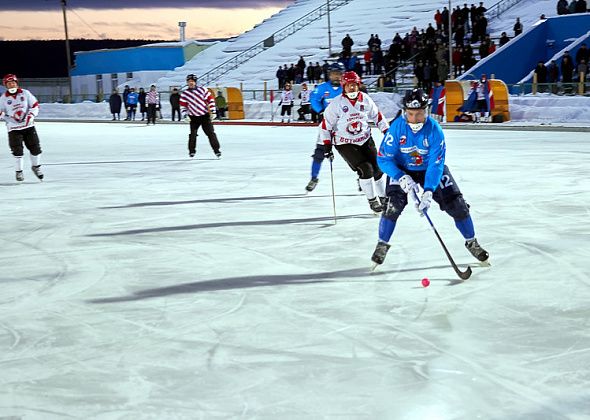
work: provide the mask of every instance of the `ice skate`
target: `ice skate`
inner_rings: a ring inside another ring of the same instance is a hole
[[[24,176],[22,171],[16,171],[16,180],[20,182],[23,181],[24,181]]]
[[[36,165],[38,166],[32,166],[31,168],[36,177],[40,180],[43,180],[44,176],[40,168],[40,165]]]
[[[482,262],[487,262],[489,256],[488,252],[483,249],[479,244],[476,238],[473,239],[465,242],[465,246],[474,257],[478,260]]]
[[[221,159],[221,153],[222,152],[218,151],[216,153],[215,151],[215,156],[219,159]]]
[[[380,240],[378,242],[371,258],[372,263],[373,261],[372,271],[374,271],[377,267],[383,263],[387,253],[391,245],[387,243]]]
[[[312,178],[309,182],[305,188],[305,190],[309,192],[313,191],[316,187],[319,181],[319,179],[317,178]]]
[[[375,198],[371,199],[368,200],[371,210],[377,214],[382,212],[383,208],[383,207],[380,201],[376,196]]]
[[[195,152],[190,152],[189,155],[190,158],[193,158],[195,156]]]

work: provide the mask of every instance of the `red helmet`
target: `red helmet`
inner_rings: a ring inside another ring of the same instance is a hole
[[[16,75],[12,74],[9,74],[5,75],[2,81],[2,82],[5,87],[7,83],[12,81],[18,83],[18,79],[17,79]]]
[[[341,79],[341,85],[344,87],[346,84],[351,83],[355,83],[360,86],[361,82],[361,79],[356,72],[352,71],[347,71],[342,74]]]

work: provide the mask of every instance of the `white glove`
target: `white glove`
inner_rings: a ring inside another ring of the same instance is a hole
[[[432,202],[432,200],[433,196],[432,191],[424,191],[424,192],[420,198],[420,201],[419,206],[417,203],[417,210],[423,215],[425,211],[428,211]]]
[[[408,175],[406,174],[399,178],[398,182],[403,191],[407,194],[413,190],[418,191],[418,186],[414,180]]]

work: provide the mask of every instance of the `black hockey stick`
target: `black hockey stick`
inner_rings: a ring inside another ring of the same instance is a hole
[[[457,275],[463,280],[469,279],[472,273],[472,269],[468,265],[466,271],[461,271],[458,267],[454,261],[442,239],[435,227],[427,212],[428,211],[423,210],[422,212],[428,221],[437,238],[443,249],[448,259]],[[419,205],[421,200],[419,200],[415,191],[413,191],[416,201]]]
[[[336,226],[337,220],[336,212],[335,195],[334,179],[333,172],[333,163],[332,165],[333,158],[329,158],[330,166],[331,181],[332,195],[333,209],[334,219],[334,223]]]

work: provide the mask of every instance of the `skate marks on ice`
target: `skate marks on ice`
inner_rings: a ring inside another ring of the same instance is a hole
[[[88,237],[108,237],[115,236],[134,235],[150,233],[157,233],[177,231],[181,231],[227,227],[264,226],[299,224],[321,222],[329,222],[321,225],[333,226],[334,216],[294,219],[265,220],[253,221],[220,222],[214,223],[209,223],[160,227],[140,229],[136,229],[107,233],[99,233],[84,235]],[[346,215],[337,217],[338,220],[355,219],[373,219],[374,215],[358,214],[356,215]]]
[[[127,204],[129,205],[111,206],[99,207],[99,209],[111,209],[132,208],[141,207],[164,206],[191,204],[225,203],[238,203],[248,201],[282,200],[289,199],[316,198],[324,198],[331,197],[331,195],[317,195],[311,196],[302,192],[302,194],[280,195],[255,196],[245,197],[214,198],[210,199],[183,200],[179,201],[170,201],[150,202]],[[336,197],[356,197],[356,194],[340,194]]]
[[[140,160],[128,160],[106,161],[88,161],[70,162],[66,162],[44,163],[43,166],[58,166],[81,165],[91,165],[114,164],[122,164],[145,163],[177,162],[204,161],[217,161],[220,159],[214,158],[188,158],[176,159],[162,159]]]
[[[366,268],[360,268],[303,274],[257,275],[224,278],[186,283],[158,288],[147,289],[135,292],[128,296],[94,299],[86,301],[90,303],[99,304],[125,302],[183,294],[193,294],[205,292],[263,287],[298,285],[306,285],[332,282],[348,282],[342,279],[358,279],[361,283],[367,281],[384,282],[414,282],[414,279],[373,280],[372,276],[404,272],[421,271],[425,269],[441,269],[447,266],[437,266],[433,267],[419,267],[400,270],[389,270],[370,275]]]

